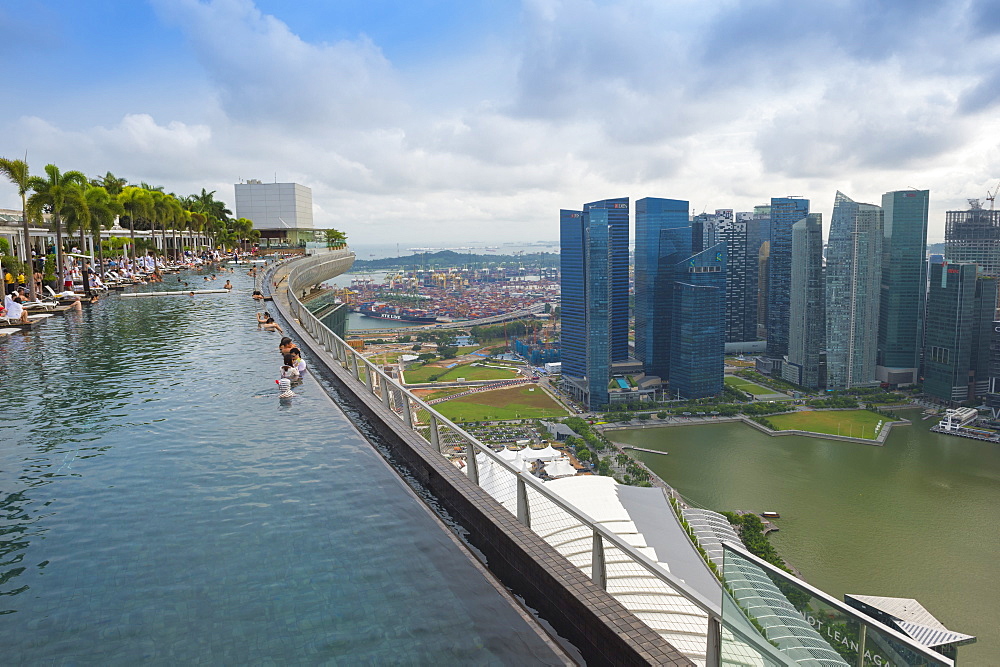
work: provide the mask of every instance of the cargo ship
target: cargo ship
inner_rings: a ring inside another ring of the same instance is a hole
[[[421,324],[431,324],[437,321],[437,316],[424,310],[405,308],[392,305],[370,302],[359,305],[359,311],[363,316],[379,319],[383,319],[410,322]]]

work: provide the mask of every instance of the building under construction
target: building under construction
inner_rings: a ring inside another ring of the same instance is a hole
[[[946,215],[945,248],[945,257],[950,262],[972,262],[978,264],[983,275],[1000,278],[1000,210],[984,209],[978,200],[969,200],[970,209],[965,211],[948,211]]]

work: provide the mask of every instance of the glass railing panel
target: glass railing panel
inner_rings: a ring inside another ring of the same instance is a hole
[[[725,587],[722,609],[723,621],[722,646],[723,664],[746,664],[740,659],[755,649],[762,659],[786,661],[778,664],[809,664],[852,667],[920,666],[951,667],[952,661],[918,644],[894,630],[755,557],[724,542],[723,572]],[[725,661],[726,655],[731,655],[732,662]]]

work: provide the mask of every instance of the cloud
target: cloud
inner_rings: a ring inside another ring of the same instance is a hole
[[[230,117],[238,120],[314,126],[321,124],[369,127],[390,121],[406,112],[399,103],[398,89],[391,66],[377,46],[365,37],[332,43],[310,44],[293,34],[283,22],[258,10],[250,0],[216,0],[207,4],[196,0],[154,0],[154,4],[165,19],[181,27],[210,77],[218,88],[223,108]]]
[[[355,241],[403,237],[403,242],[556,237],[555,212],[607,196],[665,196],[688,199],[695,207],[748,209],[774,195],[794,193],[830,203],[837,188],[871,199],[887,190],[912,185],[932,188],[932,230],[943,204],[982,194],[998,162],[1000,139],[990,115],[1000,89],[1000,60],[996,0],[940,3],[843,0],[822,4],[778,0],[707,2],[688,0],[524,0],[518,20],[468,27],[480,40],[465,40],[451,59],[388,57],[420,48],[397,49],[335,26],[311,29],[309,35],[336,35],[337,39],[308,41],[248,0],[152,0],[159,17],[172,27],[150,43],[171,45],[180,61],[197,67],[159,87],[105,74],[92,100],[84,87],[59,105],[30,104],[54,83],[22,91],[27,116],[0,121],[1,150],[16,154],[28,147],[30,161],[101,174],[107,170],[183,193],[207,188],[232,201],[232,184],[245,177],[300,182],[313,188],[317,223],[343,226]]]

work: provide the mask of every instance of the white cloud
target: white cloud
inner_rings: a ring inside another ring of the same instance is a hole
[[[812,198],[817,210],[828,210],[838,187],[871,201],[887,190],[912,186],[932,188],[932,236],[940,236],[945,207],[962,205],[966,196],[982,196],[1000,174],[1000,141],[987,82],[1000,70],[1000,43],[987,23],[965,26],[972,5],[849,0],[819,7],[783,0],[765,3],[562,0],[526,0],[516,35],[486,35],[482,49],[454,55],[453,62],[393,63],[369,37],[311,44],[246,0],[153,0],[160,15],[183,34],[202,69],[191,73],[193,95],[176,87],[131,96],[129,82],[104,83],[82,126],[29,107],[26,117],[0,122],[4,151],[17,154],[27,148],[35,172],[46,161],[96,174],[107,170],[183,193],[207,188],[232,201],[232,184],[242,178],[293,180],[313,187],[317,222],[341,226],[357,242],[400,239],[405,243],[557,237],[556,211],[608,196],[666,196],[691,200],[694,207],[747,209],[774,196],[798,194]],[[13,202],[9,186],[2,185],[0,195]]]

